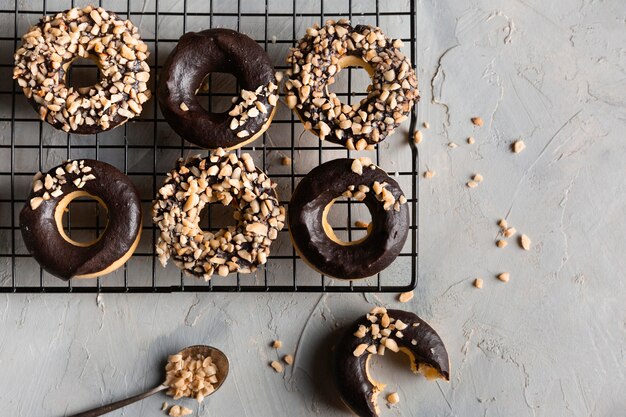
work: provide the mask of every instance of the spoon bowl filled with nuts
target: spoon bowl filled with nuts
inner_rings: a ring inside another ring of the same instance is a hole
[[[183,397],[191,397],[200,402],[220,388],[228,375],[229,369],[229,360],[223,352],[216,348],[204,345],[195,345],[186,348],[176,354],[169,356],[166,368],[165,382],[148,391],[119,401],[77,414],[71,417],[94,417],[103,415],[163,391],[177,400]],[[175,405],[170,409],[169,415],[174,417],[188,414],[192,411],[181,406]]]

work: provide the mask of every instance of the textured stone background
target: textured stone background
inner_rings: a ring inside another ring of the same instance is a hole
[[[422,98],[419,104],[420,120],[431,124],[420,147],[421,167],[438,173],[432,180],[421,180],[420,280],[414,300],[405,305],[431,323],[446,341],[453,367],[451,383],[429,382],[410,373],[404,358],[388,357],[374,362],[373,373],[401,395],[401,403],[389,410],[382,401],[383,416],[623,416],[626,409],[626,299],[625,268],[626,160],[626,4],[622,0],[602,1],[417,1],[418,67]],[[183,402],[201,416],[337,416],[349,414],[336,400],[329,379],[329,352],[337,330],[376,303],[399,307],[394,295],[237,294],[171,295],[87,295],[0,295],[0,395],[4,415],[58,416],[131,395],[159,383],[163,357],[186,345],[206,342],[224,349],[230,357],[234,368],[224,387],[198,408],[192,401]],[[496,249],[497,221],[502,216],[534,242],[527,253],[513,241],[505,249]],[[266,365],[278,355],[268,345],[275,337],[284,341],[282,353],[295,353],[295,364],[279,376]],[[111,415],[117,416],[158,415],[164,396],[159,395]],[[471,174],[479,171],[486,180],[473,190],[463,186]],[[528,147],[522,154],[511,154],[510,144],[521,137]],[[473,128],[468,119],[479,114],[485,121],[484,128]],[[389,140],[393,150],[404,150],[400,133]],[[512,273],[507,285],[494,277],[503,270]],[[471,286],[475,276],[485,279],[482,291]],[[14,3],[0,0],[0,9],[12,9]],[[464,143],[469,134],[477,138],[474,146]],[[456,142],[460,147],[449,150],[447,143]],[[345,2],[334,2],[340,10]]]

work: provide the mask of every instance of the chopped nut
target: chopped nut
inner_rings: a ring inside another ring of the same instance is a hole
[[[169,411],[169,416],[174,417],[180,417],[192,414],[192,410],[182,406],[177,405],[173,405]]]
[[[519,243],[522,248],[527,251],[530,250],[531,243],[531,239],[527,236],[528,235],[522,234],[519,239]]]
[[[399,301],[403,303],[405,303],[411,300],[414,296],[414,291],[408,291],[410,292],[405,292],[400,294],[398,298]]]
[[[355,226],[357,227],[364,228],[368,228],[370,223],[358,220],[356,221],[355,222]]]
[[[413,138],[413,142],[416,144],[420,144],[423,139],[423,134],[420,130],[416,130]]]
[[[504,282],[508,282],[510,278],[510,274],[507,272],[505,272],[500,274],[496,277],[500,280]]]
[[[280,349],[282,346],[282,341],[280,340],[275,340],[274,342],[273,340],[272,347],[275,349]]]
[[[185,112],[189,111],[189,108],[186,103],[182,102],[180,104],[180,109]]]
[[[284,362],[289,365],[292,365],[294,360],[292,355],[288,354],[283,357]]]
[[[367,344],[359,344],[355,349],[353,352],[353,355],[357,357],[363,355],[368,346]]]
[[[467,139],[467,143],[471,145],[475,143],[475,139],[472,137],[468,137]]]
[[[363,166],[360,160],[358,159],[354,159],[352,164],[351,167],[352,172],[353,172],[359,175],[362,175],[363,171]]]
[[[458,147],[458,145],[457,144],[453,142],[449,142],[448,144],[448,148],[453,149]]]
[[[513,147],[512,148],[514,153],[519,153],[523,151],[526,147],[524,141],[522,140],[518,140],[513,143]]]
[[[168,403],[167,402],[163,402],[162,405],[161,410],[163,411],[167,409],[168,405]]]
[[[509,237],[513,236],[516,232],[516,229],[514,227],[510,227],[506,229],[503,234],[504,234],[504,236],[508,238]]]
[[[471,117],[471,122],[475,125],[481,127],[482,127],[484,123],[482,119],[483,118],[477,117],[473,117],[472,119]]]
[[[285,166],[288,166],[292,164],[292,162],[291,158],[287,157],[288,156],[283,156],[281,159],[281,164]]]
[[[436,172],[432,170],[428,170],[423,173],[424,178],[429,179],[433,178],[436,174]]]
[[[430,127],[430,126],[429,122],[425,121],[423,122],[423,126],[425,129],[429,129]]]
[[[480,174],[476,174],[473,176],[473,180],[478,183],[482,182],[484,179],[482,175]]]
[[[394,339],[392,339],[388,338],[387,340],[386,338],[384,345],[385,347],[393,352],[398,352],[399,350],[399,348],[397,344]]]
[[[503,218],[499,220],[498,225],[499,226],[503,229],[506,229],[508,225],[507,220]]]
[[[496,243],[497,247],[502,248],[506,247],[508,244],[505,240],[499,239],[501,240],[497,240]]]
[[[483,280],[480,278],[476,278],[474,281],[474,286],[479,289],[482,289],[483,285]]]
[[[474,180],[467,182],[466,185],[468,188],[473,188],[477,187],[478,183],[475,181]]]
[[[45,200],[41,197],[35,197],[30,200],[30,205],[32,210],[36,210],[43,202]]]
[[[278,373],[282,373],[284,368],[283,367],[278,361],[272,361],[270,364],[271,367]]]
[[[394,393],[390,393],[387,397],[387,402],[392,405],[398,404],[400,400],[397,392],[392,392]]]

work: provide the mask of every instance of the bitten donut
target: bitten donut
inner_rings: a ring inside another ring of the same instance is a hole
[[[448,381],[450,376],[450,365],[447,351],[443,342],[435,330],[414,313],[400,310],[387,310],[382,307],[375,307],[371,312],[351,325],[335,347],[333,371],[340,396],[347,406],[357,415],[363,417],[376,417],[380,414],[376,396],[385,388],[385,384],[374,380],[369,369],[369,361],[372,355],[383,355],[387,350],[405,353],[410,359],[411,370],[415,373],[421,373],[428,379],[443,379]]]
[[[399,49],[403,44],[401,40],[387,38],[380,28],[366,25],[358,25],[353,28],[345,18],[336,23],[331,19],[321,28],[317,25],[307,30],[307,34],[299,41],[297,47],[290,50],[287,61],[292,67],[286,71],[288,78],[285,84],[287,105],[295,110],[307,129],[319,137],[352,149],[374,149],[374,145],[383,140],[401,123],[408,118],[415,101],[418,100],[417,79],[410,62]],[[368,88],[368,96],[351,106],[340,101],[335,93],[328,91],[328,85],[335,82],[335,75],[343,68],[356,66],[363,67],[370,75],[372,83]]]
[[[112,129],[141,113],[143,103],[149,99],[151,94],[147,85],[150,75],[150,69],[146,61],[148,57],[147,45],[141,40],[137,29],[131,22],[103,9],[88,6],[82,9],[75,8],[50,16],[45,16],[23,36],[23,43],[15,54],[15,65],[13,78],[17,80],[29,102],[39,114],[40,118],[58,129],[75,134],[93,134]],[[78,57],[94,60],[99,68],[99,82],[92,86],[75,89],[67,84],[67,70]]]
[[[223,276],[233,272],[249,273],[255,271],[259,265],[265,264],[270,251],[270,246],[284,225],[285,209],[280,205],[275,192],[276,185],[262,171],[255,167],[252,157],[243,153],[239,159],[235,153],[227,153],[220,147],[206,158],[194,157],[187,160],[179,160],[176,168],[169,173],[153,204],[153,220],[161,231],[155,248],[160,261],[164,267],[171,256],[178,267],[188,274],[209,280],[214,273]],[[234,218],[238,223],[215,233],[202,230],[199,224],[202,211],[206,204],[218,203],[235,207]]]
[[[386,172],[373,164],[369,158],[350,159],[344,158],[329,161],[313,169],[298,185],[293,193],[289,207],[289,227],[291,238],[298,253],[311,266],[323,274],[342,279],[356,279],[372,276],[386,268],[400,253],[407,237],[409,226],[409,214],[405,197],[397,182],[388,176]],[[342,196],[352,198],[365,204],[370,211],[372,220],[368,228],[367,236],[357,241],[343,242],[337,238],[327,219],[330,208],[337,198]]]
[[[210,149],[223,148],[229,150],[238,148],[255,140],[268,128],[274,115],[278,96],[276,81],[272,65],[264,49],[248,36],[229,29],[211,29],[200,32],[184,34],[165,62],[160,77],[158,97],[163,115],[175,132],[185,139],[201,147]],[[239,96],[228,111],[223,113],[213,113],[206,111],[198,101],[196,94],[208,74],[213,72],[230,73],[236,77],[242,88]]]
[[[53,168],[46,174],[39,173],[34,179],[32,189],[27,202],[20,214],[20,225],[24,241],[28,250],[46,271],[64,280],[72,278],[93,278],[110,273],[120,267],[131,257],[139,242],[142,224],[141,201],[137,190],[128,177],[114,167],[103,162],[85,159],[86,160],[72,160]],[[104,231],[97,240],[88,243],[76,242],[65,233],[62,222],[63,216],[70,202],[79,197],[90,197],[96,200],[107,209],[108,222]]]

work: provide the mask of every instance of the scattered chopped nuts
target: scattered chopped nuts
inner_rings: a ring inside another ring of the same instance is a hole
[[[276,349],[280,349],[282,346],[282,341],[278,340],[274,340],[272,344],[272,347]]]
[[[518,140],[513,143],[513,147],[512,148],[514,153],[519,153],[523,151],[526,147],[524,141],[522,140]]]
[[[417,144],[421,143],[423,139],[423,135],[421,131],[420,130],[416,130],[413,138],[413,142],[416,144]]]
[[[436,172],[432,170],[428,170],[423,173],[424,178],[429,179],[433,178],[436,174]]]
[[[507,246],[509,244],[504,240],[501,239],[496,241],[496,245],[500,248],[503,248]]]
[[[505,272],[500,274],[496,277],[500,280],[504,282],[508,282],[510,278],[510,274],[507,272]]]
[[[527,236],[528,235],[522,234],[519,239],[519,243],[523,249],[527,251],[530,250],[531,243],[531,239]]]
[[[390,393],[387,397],[387,402],[390,404],[394,405],[398,403],[399,403],[399,396],[397,392],[392,392],[394,393]]]
[[[483,118],[477,117],[473,117],[472,119],[471,117],[471,122],[475,125],[481,127],[482,127],[484,123],[482,119]]]
[[[483,280],[480,278],[476,278],[474,281],[474,286],[479,289],[482,289],[483,287]]]
[[[411,300],[414,296],[414,291],[408,291],[410,292],[405,292],[400,294],[398,298],[399,301],[403,303],[405,303]]]
[[[284,362],[289,365],[292,365],[294,360],[292,355],[288,354],[283,357]]]
[[[278,373],[282,373],[284,368],[283,367],[278,361],[272,361],[270,364],[271,367]]]
[[[472,137],[468,137],[467,139],[467,143],[471,145],[475,143],[475,139]]]

